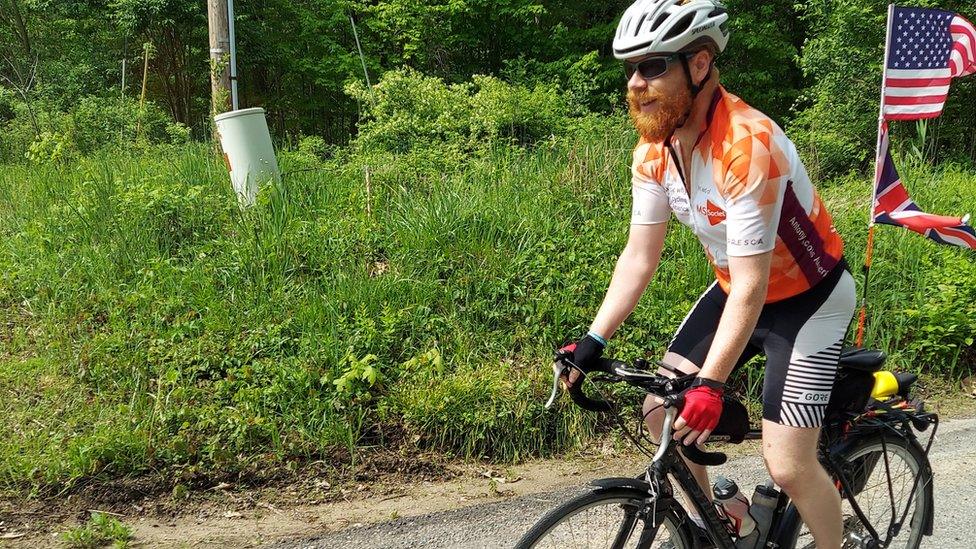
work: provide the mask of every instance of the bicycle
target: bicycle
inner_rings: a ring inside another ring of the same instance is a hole
[[[605,478],[590,482],[588,490],[545,514],[519,541],[516,548],[551,547],[577,547],[602,538],[606,547],[667,548],[689,549],[704,546],[693,531],[687,512],[676,497],[671,477],[678,483],[703,521],[710,544],[723,549],[814,547],[813,540],[788,495],[774,488],[771,479],[766,485],[776,497],[770,520],[756,526],[759,534],[737,539],[731,520],[707,498],[678,453],[703,466],[724,464],[727,455],[671,441],[671,427],[683,403],[683,393],[695,378],[658,363],[677,377],[668,377],[647,371],[648,363],[639,359],[634,365],[603,358],[601,371],[581,378],[569,391],[574,404],[591,411],[612,413],[620,426],[624,427],[615,409],[605,398],[591,398],[582,391],[583,380],[626,383],[663,399],[665,419],[661,442],[645,472],[634,478]],[[886,355],[878,351],[847,347],[842,353],[839,372],[820,439],[818,458],[834,480],[842,496],[844,520],[843,547],[872,548],[903,547],[918,548],[922,537],[932,534],[934,511],[932,472],[927,456],[938,427],[938,415],[925,411],[924,403],[911,397],[910,390],[918,376],[880,371]],[[739,442],[761,438],[761,432],[750,426],[745,406],[727,394],[720,424],[706,442]],[[573,365],[568,353],[557,354],[553,367],[554,383],[546,408],[551,407],[558,396],[559,380]],[[623,431],[644,453],[651,454],[625,427]],[[915,433],[930,429],[931,433],[924,447]]]

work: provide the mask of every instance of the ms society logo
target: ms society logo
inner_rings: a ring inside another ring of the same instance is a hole
[[[706,200],[706,204],[698,206],[698,212],[707,218],[710,226],[714,226],[726,220],[726,212],[720,208],[709,200]]]

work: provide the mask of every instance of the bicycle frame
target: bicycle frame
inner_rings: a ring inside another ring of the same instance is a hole
[[[701,488],[675,447],[675,442],[671,438],[672,427],[677,412],[675,406],[670,406],[666,410],[660,446],[645,474],[645,479],[651,487],[653,497],[660,497],[663,493],[669,500],[673,500],[673,493],[670,488],[668,474],[673,476],[705,522],[710,535],[718,548],[735,549],[735,543],[724,522],[718,515],[713,505]],[[668,501],[667,504],[679,505],[676,501]],[[656,523],[652,532],[656,530]]]
[[[682,458],[671,436],[673,423],[678,411],[673,406],[666,409],[664,427],[660,445],[644,475],[656,505],[680,505],[674,498],[668,475],[675,479],[706,524],[706,529],[716,546],[725,549],[736,549],[736,544],[725,523],[720,517]],[[820,461],[831,475],[838,481],[855,514],[877,547],[887,548],[903,526],[919,486],[919,480],[924,476],[921,470],[915,476],[915,480],[903,510],[892,509],[892,516],[883,539],[867,518],[856,499],[855,491],[844,467],[845,463],[828,447],[837,435],[846,438],[881,430],[883,446],[885,432],[893,430],[900,436],[921,447],[911,429],[904,425],[899,429],[892,425],[892,421],[882,420],[866,424],[858,423],[857,419],[847,424],[850,429],[842,433],[832,432],[826,428],[821,440]],[[766,537],[767,543],[779,529],[783,514],[791,499],[782,491]],[[939,418],[933,414],[927,414],[920,419],[935,426],[924,451],[926,456],[933,441]],[[893,499],[890,466],[887,459],[887,450],[883,447],[884,464],[889,490],[889,497]],[[750,430],[745,439],[761,439],[761,431]],[[649,531],[642,534],[641,541],[649,534],[652,540],[658,525],[654,523]],[[906,414],[890,419],[903,422],[911,420]],[[926,525],[927,534],[931,532],[931,525]],[[920,488],[930,490],[932,486],[924,486]]]
[[[889,432],[906,439],[927,457],[938,425],[938,416],[919,409],[909,411],[907,398],[895,398],[876,403],[865,413],[847,416],[843,421],[834,421],[824,425],[819,442],[819,461],[837,481],[838,487],[847,498],[855,514],[870,536],[869,546],[886,548],[898,534],[907,516],[918,489],[921,477],[932,474],[926,458],[922,469],[916,475],[904,509],[899,513],[895,508],[891,475],[884,435]],[[659,505],[663,511],[680,504],[675,498],[668,474],[675,479],[705,523],[708,534],[718,548],[736,549],[736,542],[711,501],[699,485],[678,450],[685,447],[671,439],[673,425],[679,406],[675,397],[664,397],[665,418],[660,444],[644,474],[648,496],[640,510],[640,516],[646,523],[637,547],[646,547],[655,536],[660,523]],[[892,515],[883,540],[866,516],[856,500],[856,491],[845,468],[847,462],[839,458],[841,452],[833,448],[837,443],[855,439],[881,431],[882,452],[892,509]],[[662,389],[669,394],[677,394],[679,378],[658,382],[645,373],[626,369],[625,364],[613,361],[611,370],[617,377],[616,381],[626,381],[653,394]],[[781,531],[784,514],[791,500],[782,490],[765,538],[760,539],[757,547],[764,547],[771,543],[776,547],[782,540],[772,539]],[[606,401],[593,400],[583,395],[577,383],[568,391],[576,404],[591,411],[611,411],[621,426],[619,417]],[[552,392],[546,408],[553,404],[557,395],[559,379],[568,367],[558,362],[553,364],[554,379]],[[935,425],[924,451],[911,426],[922,432],[931,425]],[[636,524],[636,517],[630,517],[626,530],[618,533],[618,540],[628,539]],[[693,457],[692,449],[700,455],[692,458],[697,463],[705,455],[699,448],[689,447],[681,453]],[[924,513],[930,520],[923,526],[925,535],[932,534],[931,508]],[[761,439],[761,431],[749,430],[744,439]],[[932,502],[931,487],[929,483],[920,488],[929,492],[927,501]],[[628,434],[640,449],[641,444]],[[651,507],[653,513],[647,514],[647,506]],[[722,439],[710,438],[714,442]]]

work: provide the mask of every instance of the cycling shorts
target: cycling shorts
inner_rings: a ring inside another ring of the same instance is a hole
[[[744,352],[737,363],[736,369],[758,354],[766,355],[765,376],[763,390],[763,418],[779,424],[810,428],[821,426],[836,376],[842,345],[855,309],[855,283],[842,257],[836,267],[817,285],[800,294],[777,302],[765,304]],[[728,296],[716,282],[705,291],[680,325],[668,349],[700,368],[704,362],[713,340]]]

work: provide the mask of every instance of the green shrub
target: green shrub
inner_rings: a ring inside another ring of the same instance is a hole
[[[530,145],[555,134],[559,135],[566,128],[571,111],[556,87],[538,84],[531,88],[510,84],[492,76],[475,76],[470,83],[447,84],[438,78],[426,76],[409,69],[386,72],[379,83],[370,90],[357,83],[349,84],[347,92],[367,106],[367,120],[361,127],[354,144],[362,150],[406,153],[421,149],[438,151],[443,148],[464,152],[486,148],[499,142]]]
[[[0,121],[0,127],[5,133],[5,139],[0,142],[0,160],[16,161],[25,157],[35,163],[67,162],[79,155],[91,154],[103,148],[128,149],[136,145],[164,143],[186,144],[190,137],[189,128],[172,120],[160,107],[150,102],[140,108],[137,100],[127,97],[110,97],[86,96],[70,103],[70,110],[62,111],[42,100],[35,100],[30,111],[26,104],[14,97],[0,100],[0,111],[5,103],[11,115]]]
[[[70,135],[65,135],[57,132],[53,132],[44,131],[27,147],[26,158],[30,161],[39,164],[63,164],[76,159],[79,154]]]

